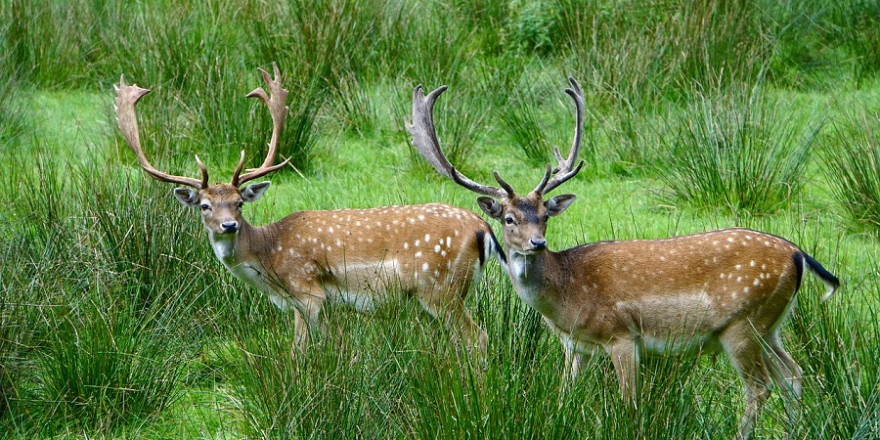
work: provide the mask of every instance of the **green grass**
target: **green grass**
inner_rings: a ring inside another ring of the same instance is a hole
[[[437,134],[455,164],[476,180],[491,184],[494,169],[521,192],[535,187],[554,144],[566,151],[571,141],[573,106],[562,91],[570,74],[582,83],[587,104],[584,171],[558,190],[578,195],[577,202],[550,225],[547,235],[553,250],[605,239],[659,238],[737,225],[756,228],[794,240],[844,281],[832,300],[820,304],[821,284],[808,276],[792,316],[783,331],[786,346],[806,372],[801,414],[788,418],[792,404],[775,392],[758,424],[758,438],[856,438],[869,438],[880,429],[880,373],[877,367],[880,245],[872,231],[876,224],[876,99],[878,86],[871,2],[811,2],[651,3],[562,0],[541,1],[541,8],[521,2],[295,1],[271,4],[255,1],[117,3],[91,0],[37,1],[0,0],[0,181],[6,189],[0,201],[0,438],[730,438],[735,433],[742,406],[739,380],[724,358],[683,355],[644,360],[638,411],[623,405],[611,362],[601,353],[587,359],[581,379],[567,391],[561,380],[563,349],[536,314],[517,298],[508,279],[494,262],[466,305],[489,336],[488,356],[479,361],[450,341],[443,326],[410,301],[398,300],[366,316],[340,306],[328,307],[329,329],[303,354],[290,358],[294,319],[228,273],[215,259],[196,214],[175,202],[169,186],[145,177],[119,135],[112,114],[112,85],[123,75],[154,92],[138,105],[144,148],[156,167],[176,174],[197,175],[193,153],[204,159],[216,181],[227,181],[242,148],[253,166],[264,155],[271,124],[262,105],[242,96],[262,83],[255,70],[278,62],[292,96],[280,155],[293,156],[302,173],[276,171],[266,197],[244,211],[253,224],[267,224],[295,210],[347,208],[440,201],[477,211],[474,195],[435,174],[414,154],[403,126],[415,84],[451,86],[437,105]]]
[[[880,127],[880,121],[876,116],[859,112],[845,115],[838,126],[834,139],[838,141],[824,148],[822,156],[828,166],[826,171],[834,196],[856,230],[866,230],[875,234],[880,232],[880,141],[876,132]]]
[[[701,209],[725,209],[735,214],[751,215],[772,213],[791,201],[801,189],[804,181],[809,152],[822,125],[817,116],[804,111],[795,113],[785,101],[767,96],[765,91],[760,90],[736,91],[710,98],[703,98],[686,110],[678,123],[665,131],[670,133],[661,140],[667,157],[659,161],[657,173],[670,189],[671,202],[683,202]]]

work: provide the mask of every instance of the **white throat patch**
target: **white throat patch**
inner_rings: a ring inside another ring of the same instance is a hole
[[[231,266],[235,264],[235,253],[234,249],[236,234],[216,234],[212,232],[209,232],[210,240],[216,257],[227,266]]]
[[[511,276],[517,279],[522,280],[526,279],[526,271],[529,265],[529,258],[525,255],[514,252],[512,252],[508,258],[509,271]]]

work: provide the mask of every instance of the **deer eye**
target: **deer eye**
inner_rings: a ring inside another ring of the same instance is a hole
[[[512,216],[509,216],[505,218],[505,220],[506,224],[511,225],[515,224],[515,221]]]
[[[210,205],[206,203],[204,203],[200,205],[200,209],[203,211],[207,211],[211,209]]]

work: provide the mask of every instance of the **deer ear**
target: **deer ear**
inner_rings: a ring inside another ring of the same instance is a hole
[[[576,196],[572,194],[562,194],[564,195],[555,196],[544,202],[545,207],[549,216],[555,216],[560,214],[568,208],[575,200]]]
[[[246,186],[241,192],[241,195],[244,202],[252,202],[258,200],[269,187],[271,182],[265,181],[263,182],[257,183]]]
[[[502,215],[502,208],[500,204],[494,199],[490,197],[479,197],[477,200],[480,207],[483,211],[491,217],[495,219],[500,219]]]
[[[175,188],[173,192],[176,199],[183,205],[189,207],[196,207],[199,203],[198,192],[192,189],[186,188]]]

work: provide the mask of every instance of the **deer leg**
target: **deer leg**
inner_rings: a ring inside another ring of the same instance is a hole
[[[302,300],[297,300],[293,310],[295,321],[294,325],[295,337],[291,352],[292,355],[308,346],[311,341],[312,332],[323,332],[324,323],[320,315],[324,300],[323,296],[308,295]]]
[[[611,357],[614,366],[618,376],[620,388],[622,394],[623,400],[627,403],[637,407],[637,389],[638,357],[638,348],[634,339],[618,339],[609,344],[606,349]]]
[[[769,370],[775,383],[780,390],[781,394],[788,399],[785,406],[787,428],[795,427],[801,415],[800,399],[802,387],[801,383],[802,371],[798,365],[784,349],[779,338],[778,334],[774,334],[767,338],[766,342],[770,349],[770,353],[765,353],[765,360],[769,366]],[[786,438],[790,438],[790,433],[788,433]]]
[[[750,438],[756,424],[758,416],[763,405],[769,397],[770,392],[767,386],[770,379],[768,369],[765,362],[764,349],[761,341],[750,324],[746,324],[733,329],[729,329],[721,338],[722,344],[732,364],[739,374],[744,384],[745,392],[745,409],[736,438],[742,440]]]
[[[564,370],[566,375],[566,384],[573,385],[579,374],[580,367],[583,361],[583,354],[574,350],[574,347],[570,347],[566,345],[564,349],[565,359],[565,366]]]
[[[466,344],[470,347],[478,349],[480,353],[485,354],[487,349],[488,337],[487,333],[475,323],[465,307],[463,301],[456,301],[453,310],[454,319],[457,323],[457,327],[460,328],[464,335]]]
[[[800,397],[802,389],[801,379],[802,375],[802,370],[786,351],[782,345],[778,335],[774,334],[767,338],[766,342],[771,350],[767,357],[768,362],[773,379],[782,392],[796,399]]]
[[[485,353],[488,339],[486,332],[475,323],[466,309],[462,297],[456,297],[447,302],[440,301],[435,298],[426,298],[422,296],[419,301],[423,308],[430,314],[442,322],[450,332],[453,338],[457,339],[462,338],[468,347],[477,348],[481,353]]]

